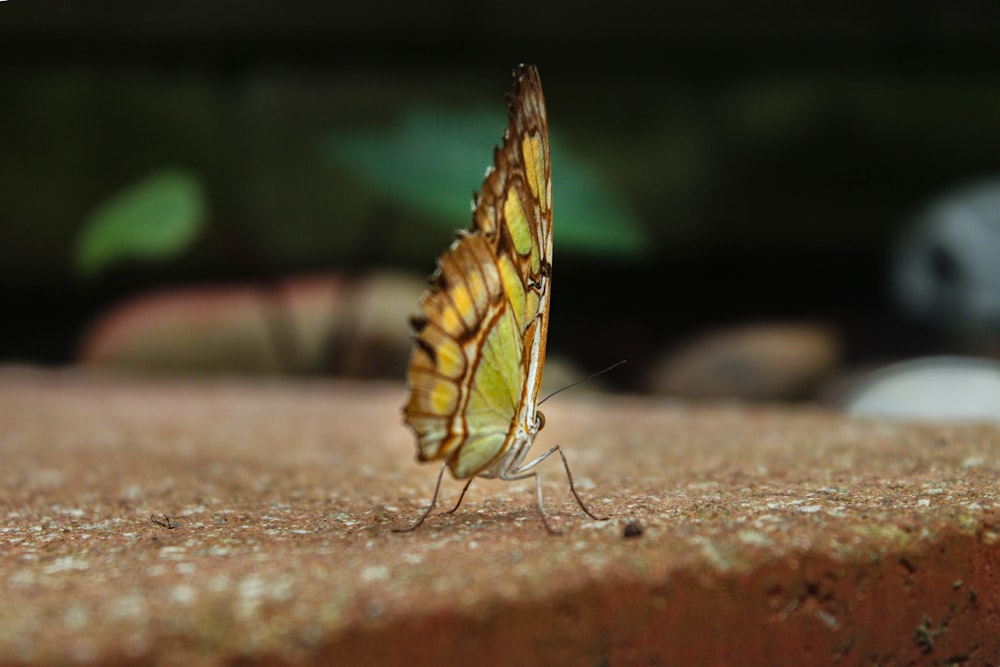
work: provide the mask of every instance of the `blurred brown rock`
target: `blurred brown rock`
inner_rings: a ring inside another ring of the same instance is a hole
[[[841,346],[837,334],[828,326],[809,323],[755,323],[709,333],[664,354],[660,361],[654,363],[646,379],[646,388],[654,393],[699,398],[735,398],[755,400],[797,399],[810,395],[836,368],[841,355]]]
[[[353,286],[343,303],[337,327],[333,334],[326,365],[333,374],[354,377],[403,377],[412,345],[410,329],[408,324],[409,316],[417,313],[420,295],[427,287],[426,280],[411,275],[389,272],[374,273]]]
[[[405,315],[416,310],[417,297],[425,284],[418,278],[381,272],[352,283],[336,274],[291,278],[273,286],[260,287],[248,285],[176,290],[142,295],[122,303],[97,318],[85,334],[79,356],[81,363],[164,372],[216,372],[265,373],[330,371],[356,376],[401,376],[410,345]]]

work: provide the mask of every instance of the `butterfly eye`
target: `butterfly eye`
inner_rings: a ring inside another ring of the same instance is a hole
[[[545,423],[545,419],[544,414],[540,411],[536,412],[536,417],[535,421],[536,431],[540,431],[544,427]]]

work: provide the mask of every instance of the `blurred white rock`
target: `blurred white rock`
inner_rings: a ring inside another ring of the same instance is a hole
[[[1000,179],[983,181],[953,190],[932,201],[905,227],[894,245],[891,272],[892,293],[905,311],[926,323],[977,346],[995,344],[1000,338]]]

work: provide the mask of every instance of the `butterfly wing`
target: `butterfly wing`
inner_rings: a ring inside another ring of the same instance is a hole
[[[540,427],[536,410],[544,363],[548,321],[552,252],[551,171],[545,106],[537,68],[523,65],[516,70],[514,89],[507,97],[509,122],[474,207],[472,228],[465,230],[440,258],[428,292],[422,298],[419,315],[411,320],[416,335],[407,377],[411,393],[404,410],[405,420],[417,436],[419,461],[446,460],[455,477],[497,476],[521,458]]]

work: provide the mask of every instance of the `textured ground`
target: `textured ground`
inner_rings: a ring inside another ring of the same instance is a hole
[[[699,407],[630,398],[560,396],[545,405],[548,424],[539,444],[564,444],[583,497],[610,521],[590,521],[576,509],[557,460],[543,464],[547,509],[564,534],[550,537],[540,525],[530,483],[476,482],[457,515],[435,514],[414,534],[391,533],[417,516],[429,499],[437,469],[414,463],[414,443],[400,423],[401,387],[313,381],[159,380],[0,369],[0,665],[81,663],[118,664],[519,664],[623,665],[716,664],[996,665],[1000,660],[1000,514],[996,481],[1000,470],[1000,428],[981,426],[918,426],[855,421],[819,411],[718,405]],[[448,479],[442,504],[454,503],[461,485]]]

